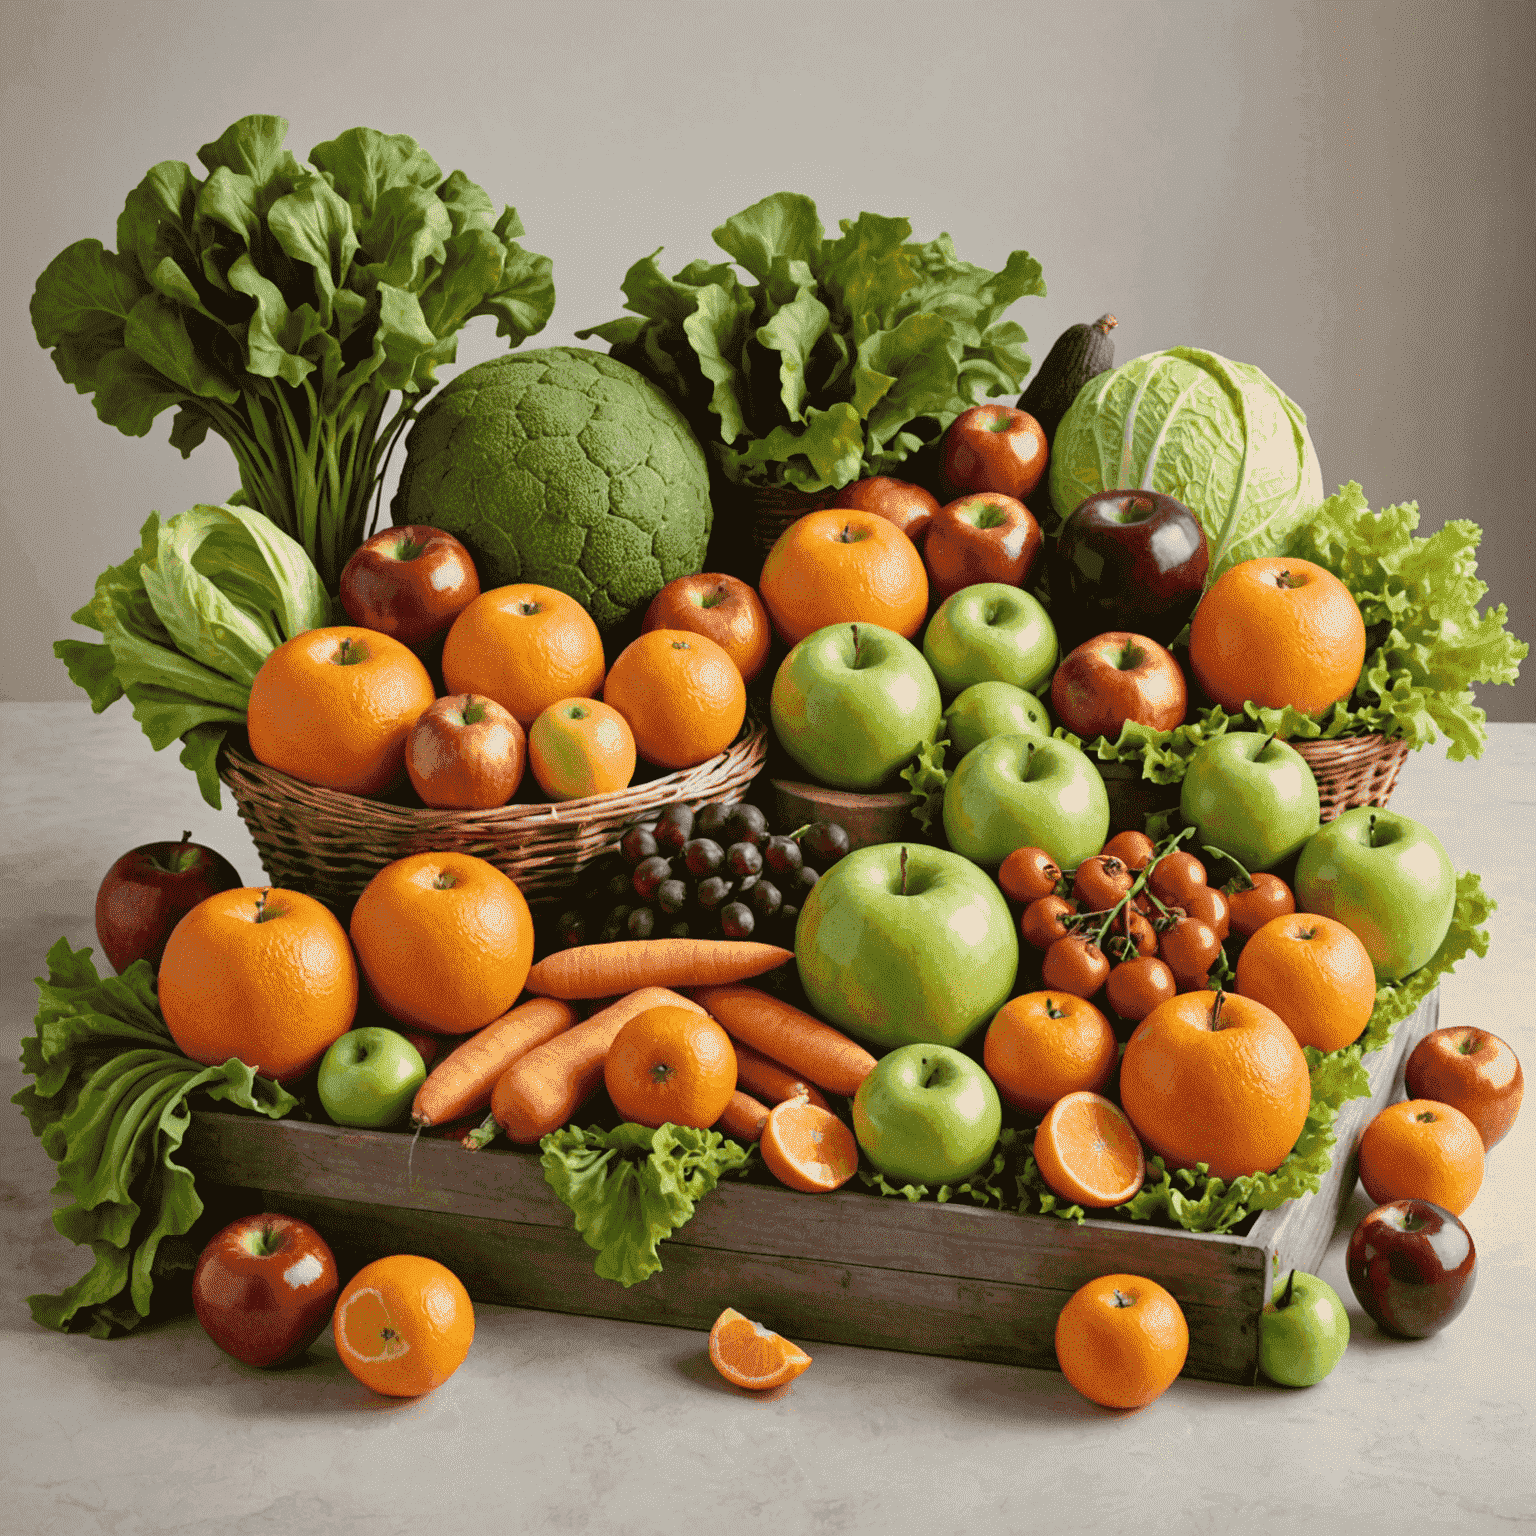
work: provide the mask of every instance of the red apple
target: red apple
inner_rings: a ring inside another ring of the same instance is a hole
[[[1409,1099],[1428,1099],[1453,1106],[1471,1119],[1488,1151],[1512,1128],[1523,1098],[1523,1072],[1516,1053],[1504,1040],[1479,1027],[1457,1026],[1438,1029],[1421,1040],[1410,1055],[1405,1070],[1405,1083]]]
[[[405,525],[384,530],[364,542],[349,558],[340,576],[340,601],[352,623],[384,633],[409,646],[419,646],[445,633],[462,610],[481,593],[479,577],[467,548],[450,534],[425,525]]]
[[[119,974],[139,958],[145,958],[157,973],[169,934],[184,915],[211,894],[241,887],[244,882],[229,861],[213,850],[192,842],[188,830],[179,842],[156,842],[135,848],[115,861],[100,884],[95,903],[95,928],[104,955]]]
[[[923,548],[923,559],[939,601],[968,585],[990,583],[1024,586],[1042,551],[1043,537],[1034,516],[1020,500],[1002,493],[983,493],[964,496],[941,507],[931,520]]]
[[[1348,1280],[1360,1305],[1384,1331],[1408,1338],[1426,1338],[1442,1329],[1459,1314],[1472,1294],[1477,1255],[1470,1233],[1456,1216],[1439,1206],[1421,1199],[1403,1199],[1379,1206],[1363,1217],[1350,1237],[1346,1258]]]
[[[956,418],[946,432],[943,445],[943,476],[957,491],[993,491],[1022,500],[1034,490],[1044,474],[1048,458],[1048,443],[1043,430],[1032,415],[1015,407],[998,404],[973,405]]]
[[[939,509],[938,499],[921,486],[887,476],[873,476],[852,483],[841,490],[833,504],[837,507],[874,513],[895,524],[921,549],[932,520]]]
[[[663,587],[651,601],[641,626],[642,634],[658,629],[681,629],[700,634],[720,645],[737,665],[744,682],[750,684],[761,671],[767,659],[772,641],[772,625],[756,589],[738,578],[727,574],[706,573],[677,578]]]
[[[1155,730],[1170,730],[1183,722],[1188,702],[1187,685],[1177,661],[1164,647],[1144,635],[1115,631],[1096,636],[1076,647],[1059,664],[1051,684],[1051,707],[1059,724],[1086,741],[1102,735],[1114,740],[1129,719]]]
[[[206,1332],[221,1349],[246,1364],[262,1368],[287,1363],[302,1355],[328,1325],[339,1289],[337,1266],[329,1246],[313,1227],[296,1218],[272,1212],[238,1219],[216,1234],[202,1251],[193,1274],[192,1295],[195,1311]]]
[[[405,742],[405,766],[414,789],[428,807],[447,809],[491,809],[507,804],[521,783],[526,763],[526,735],[517,719],[497,701],[474,694],[456,694],[438,698],[417,718]]]

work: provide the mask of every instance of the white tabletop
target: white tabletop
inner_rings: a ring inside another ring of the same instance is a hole
[[[758,1402],[721,1386],[697,1332],[482,1305],[472,1354],[449,1384],[419,1402],[387,1402],[353,1383],[325,1336],[300,1368],[264,1374],[223,1356],[190,1315],[113,1342],[52,1334],[32,1324],[23,1296],[71,1284],[89,1265],[49,1224],[52,1167],[15,1110],[3,1116],[3,1297],[0,1319],[0,1529],[13,1533],[379,1533],[435,1529],[531,1532],[954,1532],[1244,1532],[1509,1531],[1536,1527],[1536,1353],[1532,1173],[1536,1166],[1536,1108],[1530,1107],[1491,1157],[1485,1184],[1466,1219],[1480,1253],[1476,1291],[1464,1314],[1436,1338],[1411,1343],[1382,1337],[1356,1305],[1343,1273],[1344,1240],[1370,1202],[1358,1191],[1321,1269],[1349,1308],[1353,1340],[1336,1372],[1315,1389],[1243,1388],[1183,1379],[1146,1411],[1120,1416],[1087,1405],[1056,1373],[826,1345],[787,1395]],[[123,703],[99,718],[78,704],[0,704],[4,1033],[0,1086],[7,1097],[22,1084],[15,1043],[30,1029],[46,949],[60,936],[94,947],[94,892],[111,861],[132,846],[183,832],[224,852],[252,884],[263,878],[252,844],[233,810],[210,811],[172,751],[153,755]],[[1532,807],[1536,802],[1536,725],[1497,725],[1482,761],[1452,765],[1434,748],[1410,760],[1392,806],[1427,823],[1498,901],[1487,959],[1469,958],[1442,989],[1441,1024],[1477,1023],[1506,1038],[1536,1073]]]

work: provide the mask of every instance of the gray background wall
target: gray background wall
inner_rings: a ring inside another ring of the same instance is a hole
[[[143,440],[102,425],[34,342],[26,307],[38,272],[69,242],[92,235],[110,245],[123,198],[155,161],[185,159],[248,111],[287,115],[295,154],[358,123],[410,135],[522,212],[529,247],[553,257],[559,305],[539,345],[619,313],[624,269],[659,245],[673,268],[712,251],[708,232],[731,213],[783,187],[815,195],[827,225],[865,209],[909,217],[920,239],[947,228],[963,257],[995,267],[1019,245],[1043,261],[1049,295],[1014,306],[1037,362],[1065,325],[1114,310],[1118,358],[1187,343],[1260,366],[1306,409],[1328,487],[1357,478],[1374,505],[1416,498],[1425,534],[1455,516],[1482,522],[1481,572],[1522,638],[1536,637],[1529,461],[1536,378],[1527,358],[1536,248],[1536,127],[1528,102],[1536,61],[1536,7],[1527,0],[1104,0],[1092,5],[827,0],[774,4],[601,0],[572,5],[363,0],[2,0],[0,115],[7,199],[0,227],[0,536],[4,549],[0,697],[30,700],[77,697],[51,650],[103,567],[125,558],[148,509],[173,513],[236,487],[232,458],[213,438],[185,461],[168,444],[169,412]],[[1536,663],[1516,686],[1481,690],[1491,718],[1536,720]],[[490,321],[477,321],[460,346],[461,367],[498,352]]]

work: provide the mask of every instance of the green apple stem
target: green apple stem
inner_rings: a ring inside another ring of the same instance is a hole
[[[853,644],[853,661],[856,669],[860,658],[860,644],[859,627],[857,623],[852,623],[850,627]]]
[[[907,896],[908,849],[904,844],[901,849],[900,860],[901,888],[901,895]]]
[[[1278,1311],[1289,1307],[1292,1301],[1296,1273],[1294,1266],[1289,1272],[1286,1285],[1283,1292],[1275,1301],[1275,1306]]]

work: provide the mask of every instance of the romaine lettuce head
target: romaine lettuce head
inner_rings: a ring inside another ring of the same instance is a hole
[[[1324,500],[1322,476],[1303,412],[1260,369],[1193,348],[1176,348],[1136,358],[1088,382],[1059,425],[1051,450],[1051,499],[1062,520],[1087,497],[1106,489],[1136,488],[1166,493],[1190,508],[1202,523],[1210,546],[1209,582],[1241,560],[1281,553],[1290,535]]]

